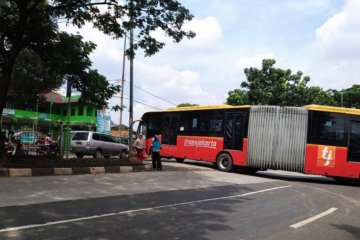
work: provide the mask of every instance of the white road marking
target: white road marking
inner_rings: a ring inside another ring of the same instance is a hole
[[[289,227],[294,228],[296,229],[301,227],[320,218],[330,214],[337,210],[337,208],[330,208],[330,209],[312,217],[297,223],[289,226]]]
[[[41,224],[35,224],[16,227],[12,227],[8,228],[0,229],[0,233],[26,229],[42,227],[61,224],[74,222],[93,219],[102,218],[111,216],[129,214],[129,213],[144,212],[159,209],[178,206],[195,204],[196,203],[208,202],[213,201],[227,199],[242,197],[256,194],[285,188],[292,187],[291,185],[286,185],[288,186],[283,186],[265,189],[257,191],[236,195],[221,197],[206,199],[187,202],[171,204],[148,208],[144,208],[124,211],[99,215],[89,216],[90,217],[77,218],[65,220],[49,222]]]

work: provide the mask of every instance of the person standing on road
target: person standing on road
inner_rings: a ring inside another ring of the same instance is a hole
[[[162,170],[162,166],[160,156],[161,144],[159,139],[157,135],[155,135],[152,142],[152,159],[153,169]]]
[[[144,145],[142,140],[142,136],[143,135],[139,134],[134,144],[135,150],[136,148],[137,156],[138,160],[139,160],[141,164],[143,160],[143,151]]]

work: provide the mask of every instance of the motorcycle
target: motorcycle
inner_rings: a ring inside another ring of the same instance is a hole
[[[51,156],[55,156],[60,154],[60,150],[59,146],[57,142],[53,142],[53,143],[47,145],[40,143],[38,143],[37,148],[37,155],[44,155]]]
[[[18,139],[13,142],[8,141],[4,143],[6,144],[5,145],[6,153],[10,155],[18,155],[20,156],[29,155],[27,150],[24,149],[23,145],[19,139],[18,141]]]

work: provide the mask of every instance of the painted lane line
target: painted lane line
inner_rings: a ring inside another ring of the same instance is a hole
[[[337,208],[330,208],[330,209],[312,217],[305,220],[297,223],[290,226],[288,227],[294,228],[296,229],[301,227],[320,218],[330,214],[337,210]]]
[[[171,204],[148,208],[144,208],[124,211],[118,212],[99,215],[95,215],[87,217],[64,220],[49,222],[41,224],[35,224],[16,227],[13,227],[0,229],[0,233],[28,229],[42,227],[61,224],[74,222],[93,219],[108,217],[118,215],[122,215],[132,213],[151,211],[153,210],[171,207],[181,206],[184,205],[188,205],[205,202],[215,201],[219,200],[237,198],[256,194],[280,189],[292,187],[291,185],[286,185],[288,186],[283,186],[265,189],[257,191],[236,195],[206,199],[187,202]]]

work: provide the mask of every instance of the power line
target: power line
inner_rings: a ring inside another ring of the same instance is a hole
[[[134,84],[133,86],[149,94],[150,95],[151,95],[159,99],[161,99],[161,100],[171,104],[175,106],[176,106],[178,105],[161,97],[142,88]],[[107,80],[110,82],[111,81],[119,81],[119,79],[115,79],[111,80]],[[125,82],[129,83],[129,81],[125,80]]]
[[[135,85],[133,86],[153,96],[162,100],[175,106],[176,106],[178,105],[165,99],[159,96],[144,89],[138,86]],[[125,82],[129,83],[126,79]]]
[[[141,104],[152,108],[158,110],[164,110],[157,107],[152,106],[148,104],[135,100],[133,100],[133,101]],[[124,99],[129,99],[129,97],[124,97]],[[121,97],[118,96],[113,96],[119,98]]]

